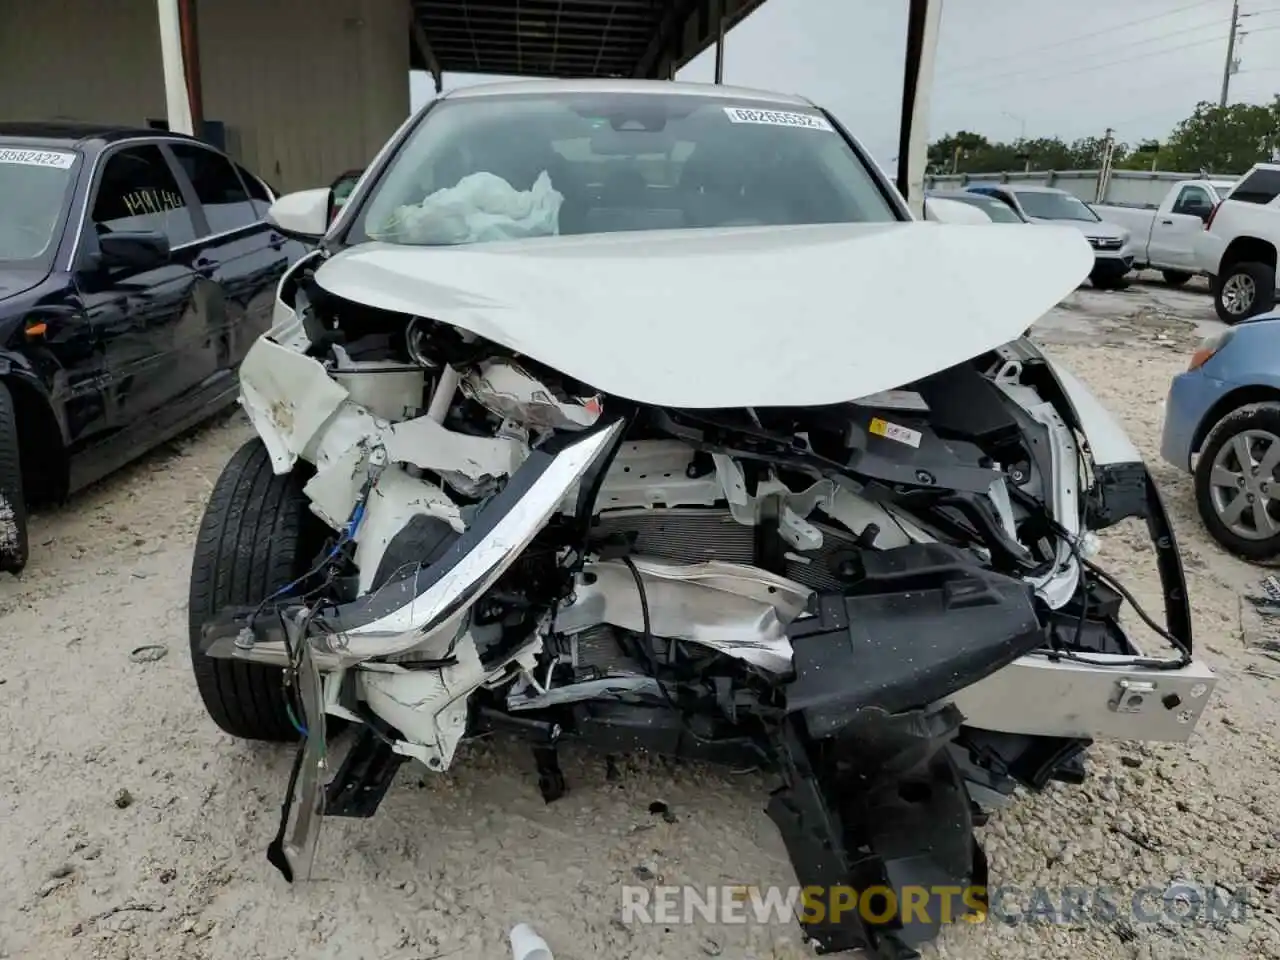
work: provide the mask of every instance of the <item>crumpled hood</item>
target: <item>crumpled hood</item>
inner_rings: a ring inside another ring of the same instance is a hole
[[[831,404],[900,386],[1013,340],[1081,283],[1093,266],[1092,251],[1075,230],[1008,231],[972,226],[916,222],[620,233],[441,247],[365,243],[332,256],[315,274],[320,286],[338,296],[371,306],[447,322],[532,358],[600,390],[647,404],[695,408]]]

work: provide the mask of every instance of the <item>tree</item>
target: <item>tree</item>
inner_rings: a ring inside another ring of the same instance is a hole
[[[1190,117],[1178,124],[1161,154],[1161,166],[1178,171],[1196,172],[1202,169],[1212,173],[1227,174],[1241,174],[1255,163],[1269,161],[1280,147],[1280,94],[1269,105],[1233,104],[1223,107],[1207,102],[1200,102]]]
[[[967,158],[981,154],[989,149],[991,145],[985,136],[961,130],[955,134],[948,134],[931,144],[928,151],[928,164],[930,172],[942,174],[954,172],[958,165],[965,169],[964,162]]]
[[[1049,137],[1017,140],[1011,143],[989,141],[983,135],[961,130],[955,134],[949,134],[932,144],[929,150],[929,171],[936,174],[957,173],[990,173],[1024,169],[1034,171],[1096,169],[1101,165],[1104,140],[1096,137],[1083,138],[1069,144],[1059,138]],[[1123,144],[1115,144],[1113,159],[1118,160],[1126,156],[1129,149]]]
[[[1071,144],[1070,151],[1071,167],[1057,169],[1100,169],[1103,163],[1106,141],[1101,137],[1086,137],[1078,139]],[[1119,165],[1127,159],[1130,147],[1120,142],[1112,142],[1112,165]]]
[[[1118,169],[1150,171],[1158,170],[1163,157],[1164,144],[1155,140],[1146,140],[1141,142],[1124,156],[1114,162],[1114,166]]]

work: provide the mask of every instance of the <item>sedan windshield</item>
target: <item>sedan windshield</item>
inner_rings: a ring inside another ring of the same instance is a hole
[[[77,155],[68,151],[22,148],[0,143],[0,241],[0,262],[25,266],[47,266],[55,255]]]
[[[432,107],[394,157],[355,219],[352,238],[416,245],[446,245],[560,235],[713,227],[895,221],[898,217],[865,162],[824,116],[812,108],[762,107],[728,99],[676,94],[589,93],[552,96],[518,94],[445,100]]]
[[[1064,193],[1033,191],[1016,191],[1017,200],[1027,214],[1037,219],[1097,222],[1100,220],[1085,203],[1074,196]]]

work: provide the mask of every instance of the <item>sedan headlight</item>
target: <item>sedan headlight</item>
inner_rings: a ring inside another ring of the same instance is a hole
[[[1188,369],[1190,371],[1198,369],[1228,344],[1237,331],[1229,329],[1218,334],[1204,339],[1199,347],[1193,353]]]

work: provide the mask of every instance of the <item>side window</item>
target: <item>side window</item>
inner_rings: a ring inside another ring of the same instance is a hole
[[[1184,186],[1180,192],[1172,209],[1172,213],[1197,215],[1213,206],[1213,202],[1209,194],[1204,188],[1197,186]]]
[[[231,162],[221,155],[203,147],[181,143],[170,143],[169,147],[193,186],[212,233],[216,234],[226,232],[255,223],[260,219],[249,194]]]
[[[246,189],[259,219],[264,218],[273,200],[269,190],[260,179],[241,166],[237,165],[237,170]]]
[[[1230,194],[1230,200],[1262,205],[1270,204],[1280,193],[1280,170],[1261,169],[1255,171],[1238,184]]]
[[[110,154],[103,166],[91,215],[95,227],[99,233],[149,230],[163,232],[174,247],[194,241],[196,234],[193,218],[177,183],[159,148],[155,144],[124,148]]]

